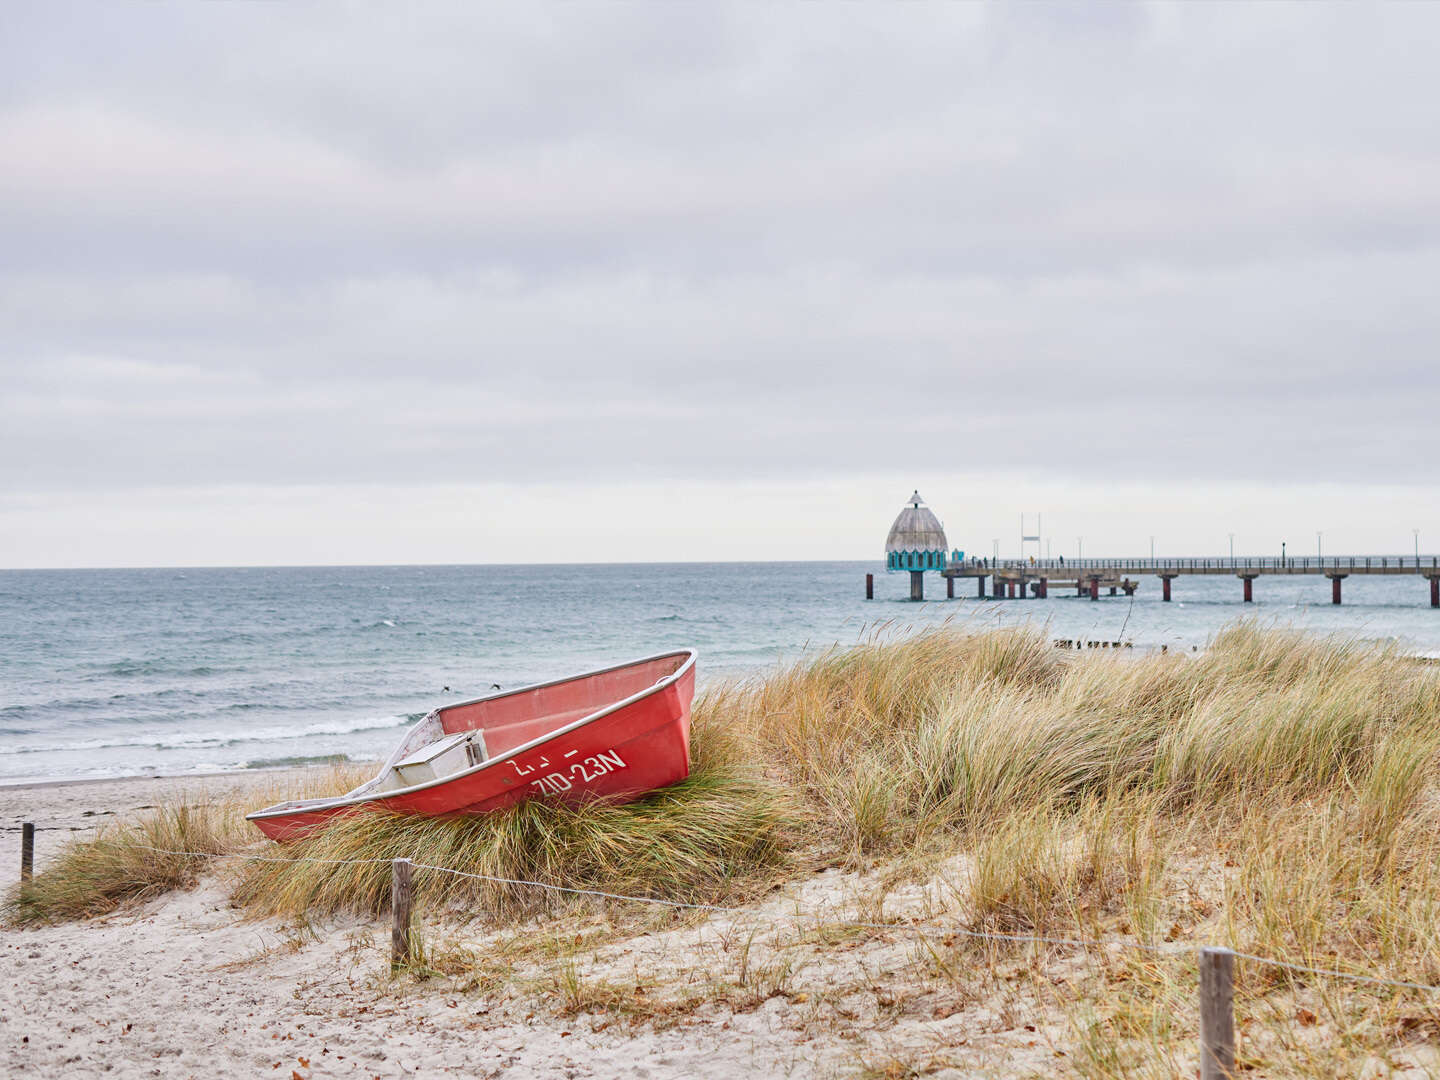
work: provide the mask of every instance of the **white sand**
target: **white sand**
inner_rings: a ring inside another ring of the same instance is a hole
[[[957,1061],[933,1076],[1046,1075],[1061,1063],[1064,1020],[1028,1017],[996,991],[972,997],[917,975],[925,960],[911,937],[886,933],[805,945],[787,917],[798,910],[867,914],[855,901],[876,893],[875,882],[832,870],[784,891],[748,914],[658,924],[666,929],[609,936],[568,968],[583,988],[615,987],[623,1000],[692,1001],[657,1020],[595,1010],[568,1015],[561,991],[566,968],[535,950],[518,960],[512,977],[483,993],[450,978],[397,982],[387,978],[388,927],[366,922],[334,923],[299,933],[273,922],[245,922],[227,903],[222,872],[195,889],[102,919],[41,929],[4,931],[0,960],[0,1075],[149,1077],[294,1076],[734,1077],[844,1075],[897,1062]],[[0,819],[8,829],[27,819],[40,824],[37,859],[42,868],[62,841],[158,801],[177,786],[227,792],[256,778],[228,776],[184,781],[135,780],[81,785],[0,789]],[[426,942],[438,949],[467,944],[485,957],[514,929],[426,922]],[[942,912],[947,902],[942,891],[911,888],[890,893],[884,911]],[[534,940],[604,930],[604,916],[575,915],[530,931]],[[7,832],[0,883],[8,886],[17,877],[18,832]],[[756,918],[756,912],[788,916],[778,923]]]

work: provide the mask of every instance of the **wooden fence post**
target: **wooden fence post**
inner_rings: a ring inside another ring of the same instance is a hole
[[[33,872],[34,841],[35,827],[33,822],[24,822],[22,826],[20,873],[20,882],[26,882],[31,880]]]
[[[412,896],[412,861],[405,858],[399,858],[392,861],[392,969],[409,962],[411,958],[411,943],[410,939]]]
[[[1234,1076],[1234,1044],[1233,989],[1234,953],[1222,948],[1206,947],[1201,949],[1199,963],[1200,999],[1200,1080],[1231,1080]]]

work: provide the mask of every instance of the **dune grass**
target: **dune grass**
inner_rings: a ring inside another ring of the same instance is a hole
[[[377,813],[344,818],[313,837],[269,853],[278,861],[242,865],[234,899],[257,914],[284,915],[345,911],[378,914],[390,905],[391,859],[405,857],[424,865],[496,877],[692,902],[736,899],[782,862],[783,804],[771,788],[753,779],[701,771],[681,783],[626,806],[589,805],[571,808],[535,800],[490,815],[444,820]],[[532,886],[499,884],[422,868],[416,871],[416,901],[427,908],[517,915],[537,911],[565,898]]]
[[[203,804],[182,801],[161,807],[155,814],[132,824],[107,828],[91,841],[68,845],[53,865],[30,882],[17,888],[10,900],[9,914],[18,923],[86,917],[108,913],[127,902],[194,885],[206,859],[204,853],[219,854],[232,850],[240,841],[223,816]]]
[[[93,838],[68,842],[55,860],[27,883],[14,887],[5,897],[4,914],[9,921],[20,925],[106,915],[128,902],[148,899],[172,890],[193,887],[213,856],[230,854],[254,845],[256,833],[243,816],[253,806],[299,796],[298,782],[262,784],[248,793],[245,800],[212,800],[202,791],[182,790],[146,816],[105,826]],[[303,782],[307,794],[341,793],[361,782],[362,772],[352,765],[311,770]]]
[[[686,901],[743,903],[780,878],[805,876],[817,865],[913,867],[956,854],[965,860],[963,920],[968,929],[1171,944],[1211,942],[1322,967],[1440,983],[1440,667],[1416,662],[1394,649],[1237,623],[1196,656],[1066,653],[1024,628],[975,633],[947,628],[825,652],[759,678],[712,688],[695,703],[692,779],[632,805],[568,808],[535,801],[485,818],[445,821],[366,814],[346,820],[303,843],[277,848],[234,826],[244,805],[213,819],[178,808],[76,845],[9,903],[13,920],[81,917],[194,880],[195,860],[160,861],[140,853],[140,843],[182,850],[262,851],[279,863],[236,863],[233,898],[257,916],[385,909],[393,856],[475,873]],[[1260,1020],[1245,1035],[1248,1054],[1308,1062],[1295,1076],[1356,1071],[1380,1050],[1440,1036],[1440,1004],[1403,992],[1344,987],[1251,963],[1240,972],[1239,1006]],[[1088,1076],[1173,1075],[1178,1041],[1193,1038],[1193,961],[1104,958],[1088,974],[1049,982],[1052,960],[1033,954],[1030,973],[1072,1018],[1073,1070]],[[421,906],[511,918],[557,902],[541,891],[419,871]],[[931,953],[935,971],[974,971],[975,943],[959,937],[955,957]]]
[[[1094,656],[1065,658],[1034,632],[1015,629],[970,635],[941,630],[825,656],[726,695],[721,705],[767,755],[771,769],[803,794],[817,830],[857,853],[880,851],[944,830],[980,828],[1016,809],[1070,804],[1129,792],[1160,797],[1171,810],[1226,804],[1262,794],[1298,798],[1366,783],[1401,800],[1412,798],[1429,776],[1435,747],[1440,673],[1390,650],[1241,624],[1225,630],[1199,658]]]

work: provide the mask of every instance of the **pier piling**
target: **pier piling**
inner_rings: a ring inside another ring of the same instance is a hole
[[[1429,579],[1430,587],[1430,601],[1432,608],[1440,608],[1440,577],[1432,577]]]
[[[872,601],[874,597],[874,577],[873,573],[867,573],[865,580],[865,598]]]
[[[949,576],[946,580],[947,599],[954,599],[954,583],[955,579]]]
[[[1170,575],[1160,575],[1162,582],[1162,602],[1171,602],[1172,597],[1171,592],[1171,583],[1174,577]]]
[[[1342,603],[1342,588],[1341,583],[1346,575],[1340,574],[1329,575],[1332,583],[1332,604],[1339,605]]]
[[[1244,602],[1249,603],[1253,602],[1253,587],[1254,575],[1240,575],[1243,582],[1243,598]]]

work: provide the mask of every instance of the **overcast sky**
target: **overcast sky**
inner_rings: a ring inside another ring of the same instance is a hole
[[[1440,549],[1435,479],[1440,413],[1440,5],[857,4],[10,4],[0,16],[0,566],[878,557],[891,519],[917,484],[966,550],[1014,549],[1020,513],[1042,511],[1056,552],[1096,554],[1221,552],[1277,549],[1379,552]]]

